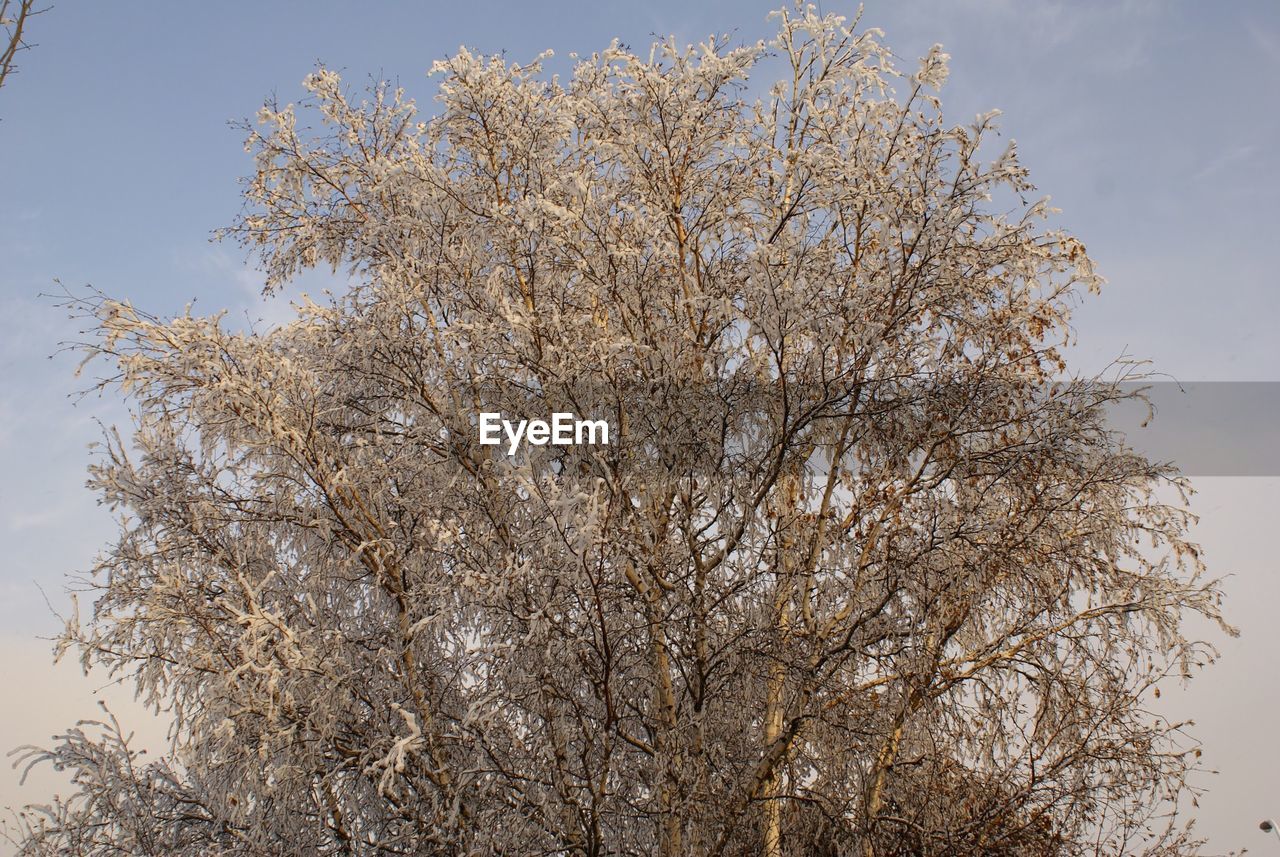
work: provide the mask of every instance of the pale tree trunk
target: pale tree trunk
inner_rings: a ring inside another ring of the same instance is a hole
[[[675,782],[675,702],[669,657],[661,626],[655,618],[652,623],[651,628],[654,662],[657,678],[655,693],[660,722],[659,739],[656,746],[658,760],[661,767],[660,805],[661,823],[660,854],[664,857],[680,857],[683,853],[681,819],[676,804],[678,793]]]
[[[781,857],[781,835],[783,771],[785,766],[785,755],[775,766],[763,790],[764,808],[763,854],[767,857]],[[792,622],[791,588],[792,584],[792,564],[791,560],[794,535],[785,527],[780,537],[779,583],[774,606],[775,630],[779,647],[783,650]],[[780,651],[770,667],[767,691],[763,746],[770,747],[781,737],[785,710],[785,685],[788,672],[784,656],[786,651]],[[783,490],[789,505],[799,499],[799,479],[793,476],[782,481]]]
[[[888,771],[897,755],[904,728],[904,717],[900,719],[879,752],[873,772],[873,782],[868,794],[865,815],[867,822],[867,833],[863,845],[863,857],[875,857],[874,839],[871,835],[878,815],[883,804],[883,795]]]
[[[767,857],[781,857],[781,795],[783,763],[779,763],[774,769],[763,791],[765,802],[765,819],[763,841],[763,854]],[[785,668],[779,660],[771,666],[767,692],[766,715],[764,727],[764,747],[770,747],[780,736],[782,731],[784,702],[783,694],[786,674]],[[784,602],[780,617],[779,630],[784,630],[789,623],[790,606]]]
[[[661,619],[661,592],[659,587],[643,580],[632,565],[626,567],[626,577],[645,601],[648,617],[654,688],[654,704],[657,723],[657,737],[654,748],[654,757],[659,769],[659,852],[662,857],[678,857],[683,854],[681,819],[676,804],[678,796],[675,781],[675,755],[676,700],[669,655]]]

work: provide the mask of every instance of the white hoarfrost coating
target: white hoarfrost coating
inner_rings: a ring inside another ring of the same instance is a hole
[[[216,317],[155,318],[126,303],[91,297],[93,375],[124,391],[138,415],[131,439],[110,434],[92,468],[92,484],[122,521],[90,584],[93,613],[67,627],[65,647],[135,679],[141,696],[176,714],[173,750],[162,759],[137,758],[115,721],[77,726],[30,760],[52,760],[76,776],[75,796],[24,815],[23,855],[903,855],[1182,855],[1195,851],[1176,809],[1198,752],[1181,727],[1147,710],[1161,678],[1199,665],[1211,653],[1182,635],[1186,616],[1218,618],[1218,595],[1187,536],[1174,473],[1127,451],[1103,422],[1115,379],[1072,378],[1061,356],[1071,306],[1099,285],[1082,244],[1049,223],[1012,146],[994,140],[994,114],[955,124],[940,112],[947,56],[936,48],[908,75],[874,32],[799,5],[777,15],[777,36],[756,44],[662,42],[640,55],[615,42],[563,76],[464,51],[434,66],[439,95],[429,118],[388,85],[353,98],[329,69],[309,76],[305,103],[264,108],[247,144],[255,159],[246,213],[229,234],[260,250],[272,291],[313,265],[351,272],[350,291],[318,301],[299,295],[296,321],[265,333],[233,332]],[[481,443],[480,413],[518,422],[569,413],[608,423],[607,442],[558,445],[553,422]]]

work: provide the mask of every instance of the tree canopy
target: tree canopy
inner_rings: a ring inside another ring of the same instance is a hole
[[[424,119],[401,91],[382,83],[357,97],[327,68],[308,76],[304,103],[265,106],[247,142],[255,160],[243,214],[227,234],[260,252],[270,291],[315,265],[346,273],[348,290],[296,298],[297,318],[269,330],[234,330],[220,316],[160,318],[105,296],[76,302],[94,320],[85,358],[135,409],[131,434],[109,433],[90,478],[121,524],[88,584],[93,613],[69,623],[63,646],[136,681],[141,698],[174,714],[171,751],[155,762],[137,758],[118,722],[83,724],[29,757],[72,769],[79,790],[70,800],[25,813],[22,854],[1022,855],[1191,854],[1196,844],[1174,813],[1198,754],[1193,741],[1149,706],[1157,683],[1211,654],[1181,630],[1191,614],[1218,620],[1219,593],[1190,542],[1179,474],[1132,451],[1105,423],[1119,377],[1077,377],[1062,359],[1072,305],[1101,284],[1081,242],[1053,225],[1011,143],[993,148],[995,113],[950,125],[939,103],[949,57],[935,46],[911,74],[898,70],[879,33],[800,5],[777,13],[777,36],[755,44],[658,42],[645,57],[617,43],[574,63],[570,77],[465,51],[435,64],[439,109]],[[499,447],[479,444],[479,412],[526,418],[570,411],[611,425],[608,445]]]

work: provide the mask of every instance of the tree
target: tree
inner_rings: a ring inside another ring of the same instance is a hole
[[[617,44],[576,64],[567,84],[530,65],[463,52],[438,64],[440,111],[424,122],[400,91],[381,84],[357,102],[327,68],[310,75],[306,106],[267,105],[248,139],[257,165],[233,236],[260,250],[270,291],[317,264],[350,273],[350,290],[318,300],[300,294],[296,321],[268,331],[234,331],[219,316],[159,318],[105,296],[78,302],[97,334],[85,349],[136,408],[132,443],[110,433],[90,482],[121,517],[120,536],[96,567],[92,618],[70,621],[62,645],[135,680],[140,697],[175,714],[172,752],[145,765],[110,720],[30,754],[78,772],[79,796],[27,815],[23,854],[555,854],[768,855],[1189,854],[1196,845],[1173,814],[1199,751],[1149,704],[1159,681],[1212,655],[1180,631],[1188,614],[1219,619],[1219,594],[1185,533],[1190,515],[1155,492],[1188,487],[1170,468],[1145,460],[1105,427],[1105,405],[1125,395],[1113,377],[1072,377],[1060,356],[1073,301],[1100,284],[1081,242],[1049,224],[1012,146],[986,154],[995,114],[948,126],[938,100],[948,57],[936,46],[909,77],[896,71],[879,35],[800,6],[780,12],[777,38],[749,46],[657,44],[647,59]],[[610,421],[609,445],[529,446],[515,455],[477,442],[479,412],[531,418],[568,411]],[[782,75],[758,100],[747,95],[749,73]]]
[[[30,47],[29,43],[25,41],[25,28],[29,19],[46,10],[36,10],[34,0],[0,0],[0,25],[4,30],[3,48],[0,52],[0,87],[3,87],[11,72],[16,71],[15,58],[17,53]]]

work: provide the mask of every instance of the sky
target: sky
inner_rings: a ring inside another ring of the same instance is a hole
[[[104,676],[79,677],[73,664],[51,667],[48,642],[67,607],[66,574],[84,570],[113,531],[112,520],[83,486],[89,444],[126,412],[111,398],[76,397],[75,356],[58,349],[78,334],[48,293],[90,285],[158,313],[229,310],[235,319],[279,318],[286,305],[260,299],[261,278],[242,249],[209,240],[240,211],[240,180],[252,167],[233,122],[252,116],[267,97],[296,101],[302,78],[320,61],[355,81],[395,79],[430,112],[435,83],[425,69],[461,45],[523,61],[550,47],[559,57],[603,48],[615,37],[641,48],[657,33],[691,43],[718,31],[752,42],[773,32],[765,14],[780,0],[608,2],[309,2],[225,0],[219,3],[57,1],[28,27],[33,47],[0,95],[0,539],[0,750],[37,740],[91,715],[103,694],[137,726],[141,741],[158,741],[162,728]],[[1280,231],[1280,173],[1273,158],[1280,129],[1280,4],[1273,0],[1064,2],[1037,0],[869,0],[863,14],[908,66],[937,41],[953,56],[943,111],[956,123],[995,107],[1040,190],[1063,211],[1058,221],[1085,242],[1109,284],[1077,310],[1073,366],[1095,372],[1123,353],[1184,382],[1280,382],[1280,298],[1273,256]],[[1212,852],[1280,853],[1280,843],[1257,830],[1260,818],[1280,814],[1280,743],[1272,733],[1280,706],[1280,624],[1274,615],[1280,600],[1272,529],[1280,504],[1280,467],[1262,467],[1255,477],[1196,472],[1198,531],[1212,573],[1226,575],[1227,615],[1243,632],[1237,641],[1219,638],[1221,661],[1183,691],[1166,694],[1173,715],[1194,718],[1211,769],[1198,815]],[[1223,449],[1276,449],[1277,425],[1226,398],[1201,443]],[[0,806],[45,799],[57,780],[40,773],[22,791],[0,763]],[[1277,396],[1278,383],[1239,386],[1241,397]],[[852,13],[856,5],[823,1],[823,10]]]

